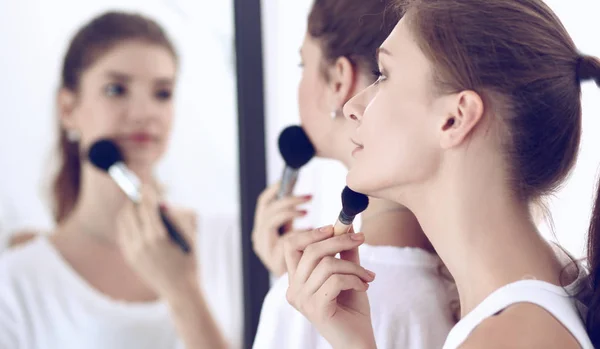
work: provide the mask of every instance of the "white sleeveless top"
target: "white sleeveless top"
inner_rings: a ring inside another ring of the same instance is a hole
[[[553,315],[572,335],[578,342],[582,349],[594,349],[588,336],[582,319],[576,305],[577,300],[569,295],[567,291],[561,287],[545,282],[537,280],[522,280],[507,285],[495,291],[455,325],[449,334],[444,345],[443,349],[456,349],[465,341],[475,328],[485,320],[512,305],[518,303],[531,303],[541,307]]]

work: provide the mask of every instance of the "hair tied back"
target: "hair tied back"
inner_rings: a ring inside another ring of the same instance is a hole
[[[590,80],[594,80],[600,88],[600,60],[596,57],[585,55],[579,55],[577,59],[576,69],[578,81],[583,82]]]

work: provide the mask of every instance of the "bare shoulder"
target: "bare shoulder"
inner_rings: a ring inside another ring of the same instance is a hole
[[[552,349],[581,349],[577,341],[565,327],[552,315],[544,309],[531,303],[519,303],[508,308],[498,315],[487,319],[477,327],[459,349],[479,349],[483,348],[490,349],[510,348],[521,349],[541,348]]]

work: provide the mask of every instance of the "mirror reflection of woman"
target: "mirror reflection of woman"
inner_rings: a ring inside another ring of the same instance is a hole
[[[110,12],[95,18],[79,30],[71,42],[63,62],[60,89],[57,96],[60,130],[59,146],[61,165],[53,184],[54,211],[57,227],[51,237],[39,237],[6,253],[0,260],[0,348],[224,348],[225,343],[207,305],[199,283],[196,256],[183,254],[169,239],[158,215],[158,207],[162,206],[180,231],[193,243],[196,232],[196,217],[191,211],[172,207],[164,203],[152,171],[167,148],[174,114],[173,98],[177,76],[178,59],[173,46],[160,26],[150,19],[138,15]],[[85,160],[85,151],[99,138],[112,138],[123,151],[126,163],[142,179],[143,201],[140,207],[135,207],[105,173],[100,172]]]

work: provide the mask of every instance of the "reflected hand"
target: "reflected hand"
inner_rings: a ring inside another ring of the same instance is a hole
[[[283,253],[283,236],[279,234],[279,228],[284,226],[284,231],[287,235],[292,225],[294,219],[306,215],[306,211],[298,210],[297,206],[309,202],[312,197],[308,195],[306,196],[291,196],[276,200],[277,193],[279,189],[279,183],[276,183],[264,190],[261,194],[258,199],[252,234],[253,249],[256,254],[269,271],[275,275],[280,276],[286,272],[286,268]]]
[[[159,205],[157,197],[151,193],[144,193],[143,202],[137,206],[129,201],[121,211],[118,218],[119,244],[126,259],[132,268],[148,286],[158,293],[161,298],[172,299],[184,292],[189,292],[190,288],[196,289],[198,285],[197,263],[193,248],[195,239],[195,221],[191,216],[166,209],[166,214],[178,230],[192,246],[192,251],[186,254],[170,239],[159,215]]]

